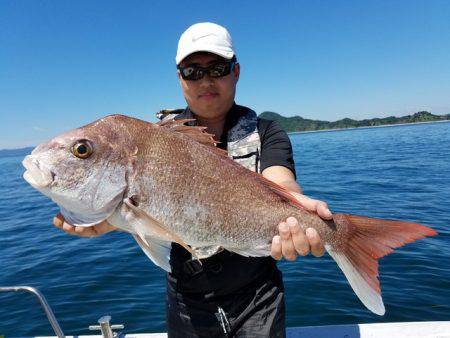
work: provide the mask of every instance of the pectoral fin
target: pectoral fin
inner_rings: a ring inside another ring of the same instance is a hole
[[[177,243],[188,251],[201,263],[195,251],[184,242],[179,236],[163,226],[160,222],[149,215],[145,211],[134,205],[132,199],[128,198],[124,200],[124,205],[127,220],[134,229],[142,242],[148,246],[152,245],[146,241],[150,239],[151,243],[153,238],[160,241],[171,242]]]
[[[147,240],[139,235],[132,234],[133,236],[146,255],[158,266],[168,272],[171,272],[170,260],[170,256],[171,244],[170,242],[153,239],[149,239]]]

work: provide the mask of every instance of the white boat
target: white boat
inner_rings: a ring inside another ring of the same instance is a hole
[[[287,328],[287,338],[450,338],[450,321],[436,321],[434,322],[401,322],[387,323],[365,324],[338,325],[322,326],[298,327]],[[120,335],[117,337],[132,338],[167,338],[167,333],[144,333],[142,334],[126,334]],[[78,336],[66,336],[66,338],[100,338],[104,335],[80,335]],[[56,338],[54,337],[37,337],[40,338]]]

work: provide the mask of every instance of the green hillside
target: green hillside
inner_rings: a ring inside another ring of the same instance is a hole
[[[442,115],[435,115],[429,112],[425,111],[418,112],[412,115],[408,115],[400,117],[391,116],[384,118],[378,118],[359,120],[355,120],[348,118],[341,119],[333,122],[320,120],[305,119],[299,116],[289,117],[285,117],[277,113],[266,111],[259,115],[262,118],[278,121],[286,132],[307,131],[351,128],[364,127],[379,126],[391,124],[398,124],[424,122],[450,120],[450,114]]]

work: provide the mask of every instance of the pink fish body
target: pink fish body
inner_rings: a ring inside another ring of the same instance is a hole
[[[381,316],[385,312],[378,278],[378,259],[392,252],[394,248],[424,237],[437,234],[433,229],[416,223],[376,219],[336,213],[332,221],[324,221],[314,213],[307,211],[283,188],[234,162],[225,152],[215,147],[211,136],[203,132],[204,128],[184,126],[182,120],[156,124],[121,115],[111,115],[85,126],[63,134],[36,148],[23,162],[26,170],[24,178],[33,186],[58,204],[64,217],[72,224],[87,226],[106,220],[113,225],[131,233],[149,258],[165,270],[170,271],[169,257],[171,242],[178,242],[198,259],[210,256],[223,248],[245,256],[269,256],[272,237],[278,233],[277,224],[291,215],[296,217],[303,228],[313,227],[318,231],[327,251],[340,267],[356,294],[367,308]]]

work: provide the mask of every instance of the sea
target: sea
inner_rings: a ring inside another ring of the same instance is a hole
[[[286,291],[287,326],[309,326],[338,324],[450,320],[450,122],[375,128],[291,134],[298,180],[306,195],[327,202],[333,212],[342,212],[389,219],[408,220],[431,226],[439,232],[438,236],[417,241],[380,260],[380,277],[386,313],[383,317],[373,314],[360,303],[336,265],[327,254],[320,258],[310,256],[298,258],[295,262],[280,261],[279,266],[283,272]],[[125,233],[110,233],[97,238],[80,238],[71,236],[52,226],[52,219],[58,210],[54,203],[30,187],[23,179],[22,159],[31,149],[18,152],[1,154],[0,162],[0,286],[27,285],[35,287],[45,295],[66,335],[89,334],[88,328],[104,315],[112,315],[112,324],[125,324],[124,331],[130,333],[165,332],[165,277],[163,271],[151,263],[131,237]],[[13,293],[0,293],[0,336],[14,337],[54,334],[37,300],[28,293]]]

